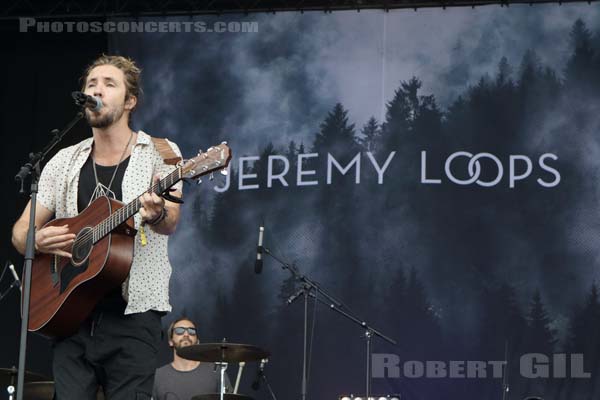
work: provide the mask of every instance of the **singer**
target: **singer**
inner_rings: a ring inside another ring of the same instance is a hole
[[[161,338],[161,316],[172,309],[169,302],[169,280],[171,269],[167,254],[167,236],[174,232],[179,220],[179,204],[147,191],[149,186],[175,169],[174,165],[166,163],[181,154],[177,145],[164,139],[156,139],[141,131],[134,132],[130,127],[131,115],[135,109],[141,92],[140,70],[132,60],[124,57],[103,55],[89,66],[81,79],[83,92],[100,100],[100,106],[93,110],[86,106],[85,117],[92,129],[92,137],[58,152],[45,166],[40,177],[36,221],[35,245],[37,253],[48,253],[71,258],[70,250],[75,237],[66,227],[41,227],[52,218],[73,217],[85,209],[91,201],[102,195],[128,203],[146,191],[139,199],[142,206],[135,218],[136,235],[133,260],[128,277],[122,285],[108,292],[74,335],[53,342],[53,373],[55,380],[55,399],[95,400],[98,386],[102,386],[106,397],[113,400],[150,399]],[[30,204],[13,227],[13,244],[20,253],[24,254]],[[171,199],[181,196],[181,182],[174,186]]]

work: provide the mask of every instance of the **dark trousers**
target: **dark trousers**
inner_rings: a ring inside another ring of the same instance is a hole
[[[55,400],[95,400],[100,385],[103,389],[106,400],[151,400],[155,370],[157,366],[157,356],[162,334],[161,321],[161,314],[154,311],[128,315],[123,315],[122,310],[97,310],[81,327],[79,331],[71,337],[55,342],[53,346],[53,371],[55,382]]]

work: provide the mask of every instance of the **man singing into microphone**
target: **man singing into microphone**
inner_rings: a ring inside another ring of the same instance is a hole
[[[171,310],[169,299],[169,280],[171,269],[167,253],[167,236],[175,231],[179,218],[179,205],[147,191],[150,185],[173,170],[175,166],[165,163],[166,155],[175,157],[180,156],[179,148],[172,142],[156,139],[141,131],[134,132],[130,127],[130,116],[136,107],[140,93],[140,70],[131,59],[118,56],[101,56],[89,66],[82,78],[83,92],[100,100],[102,105],[93,110],[86,109],[85,116],[92,129],[92,137],[58,152],[46,165],[41,174],[36,215],[35,247],[37,252],[70,257],[68,250],[76,235],[68,233],[67,227],[41,227],[52,218],[74,217],[99,196],[107,196],[128,203],[144,192],[140,199],[142,207],[135,217],[135,226],[138,231],[135,241],[133,263],[128,277],[121,287],[108,294],[95,308],[76,334],[53,342],[53,371],[57,400],[95,400],[98,386],[102,386],[106,398],[112,400],[150,399],[161,336],[161,315]],[[19,252],[24,254],[30,207],[29,203],[13,229],[12,242]],[[171,195],[181,197],[181,183]]]
[[[162,367],[157,370],[153,394],[153,400],[189,400],[194,396],[202,394],[219,393],[220,389],[220,371],[216,369],[214,363],[203,363],[182,358],[177,355],[176,351],[184,347],[200,343],[195,324],[188,317],[181,317],[172,323],[168,330],[169,346],[173,348],[173,362]],[[225,374],[225,386],[227,392],[231,392],[232,388],[226,372]]]

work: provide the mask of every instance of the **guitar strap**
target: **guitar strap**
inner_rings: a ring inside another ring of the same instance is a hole
[[[177,155],[169,144],[166,138],[157,138],[151,136],[151,140],[165,163],[169,165],[175,165],[183,159]],[[160,195],[165,199],[175,203],[181,204],[184,202],[179,198],[175,197],[169,194],[169,189]],[[144,227],[144,224],[142,224],[139,229],[140,233],[141,246],[147,246],[147,238]]]
[[[151,137],[155,147],[166,164],[171,165],[175,165],[183,159],[177,155],[173,150],[165,138],[161,138]]]
[[[165,138],[157,138],[150,136],[153,142],[155,147],[159,153],[165,163],[169,165],[175,165],[183,159],[175,153]],[[161,196],[167,200],[179,204],[183,204],[183,202],[180,198],[172,196],[166,190]]]

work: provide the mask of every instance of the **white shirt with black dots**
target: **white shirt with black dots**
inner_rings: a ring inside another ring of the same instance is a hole
[[[157,233],[146,227],[147,245],[142,247],[140,233],[141,217],[139,213],[134,216],[135,226],[138,232],[135,238],[134,257],[129,276],[122,286],[122,294],[127,304],[125,315],[153,310],[164,312],[172,311],[169,299],[169,282],[172,269],[167,254],[168,236]],[[78,214],[77,199],[80,170],[88,158],[92,148],[93,138],[89,138],[79,143],[61,150],[47,163],[42,172],[39,183],[38,202],[49,210],[55,213],[56,218],[74,217]],[[149,189],[154,174],[160,174],[161,178],[173,171],[177,167],[163,163],[163,159],[155,147],[149,135],[140,130],[130,156],[129,163],[124,175],[122,185],[123,203],[129,203]],[[177,144],[169,141],[171,147],[177,155],[182,156]],[[182,181],[173,186],[178,190],[182,191]]]

